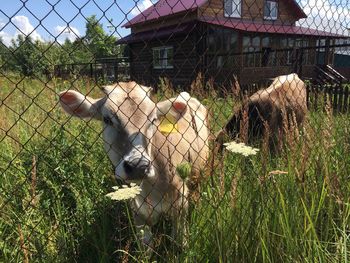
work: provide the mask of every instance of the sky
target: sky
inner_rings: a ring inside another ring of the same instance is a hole
[[[304,27],[310,27],[316,29],[339,34],[349,36],[350,24],[350,0],[297,0],[297,1],[308,17],[307,19],[303,19],[299,20],[297,24]]]
[[[152,5],[152,0],[61,0],[0,0],[0,36],[5,44],[9,44],[13,38],[20,34],[30,35],[33,38],[41,41],[56,40],[62,43],[66,38],[73,40],[84,35],[85,31],[86,18],[92,15],[96,15],[104,27],[105,31],[119,38],[129,34],[130,30],[120,27],[130,19],[145,9]]]
[[[85,28],[86,18],[92,15],[96,15],[104,27],[105,31],[120,38],[130,33],[130,30],[120,27],[130,19],[155,3],[158,0],[9,0],[0,0],[0,36],[5,44],[10,44],[12,39],[17,37],[18,34],[22,34],[29,35],[33,38],[42,41],[55,40],[62,43],[66,38],[73,40],[85,34]],[[300,5],[308,16],[308,18],[299,21],[299,25],[318,29],[340,34],[349,34],[350,22],[350,0],[296,0]],[[192,0],[181,0],[184,1],[194,1]]]

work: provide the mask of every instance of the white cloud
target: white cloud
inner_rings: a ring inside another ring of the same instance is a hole
[[[5,44],[7,46],[9,46],[11,43],[11,41],[13,38],[14,37],[9,34],[3,31],[0,32],[0,37],[4,45]]]
[[[15,27],[15,31],[11,33],[6,31],[6,27],[3,29],[2,27],[6,24],[2,22],[0,22],[0,29],[1,27],[0,36],[4,44],[8,46],[11,44],[11,39],[16,39],[18,35],[22,35],[29,36],[33,39],[36,40],[43,41],[43,40],[39,33],[35,30],[33,26],[30,22],[27,16],[16,16],[12,18],[11,19],[10,25],[11,24]]]
[[[7,25],[2,21],[0,21],[0,37],[5,45],[9,46],[11,45],[11,41],[16,39],[20,35],[30,36],[34,40],[44,41],[40,34],[35,30],[34,31],[34,26],[30,23],[29,18],[25,16],[20,15],[12,18],[9,24]],[[71,27],[57,25],[53,30],[53,33],[56,34],[58,42],[63,43],[66,38],[73,41],[80,36],[80,32],[77,28],[70,26]],[[6,25],[5,29],[2,27]]]
[[[332,2],[332,4],[327,0],[302,0],[300,5],[308,17],[299,21],[298,23],[300,26],[307,27],[343,35],[349,35],[349,30],[346,29],[350,27],[350,12],[348,6],[346,2],[343,4],[341,0],[340,1]]]
[[[135,16],[139,14],[154,4],[153,3],[151,0],[139,0],[134,3],[136,3],[135,7],[131,10],[131,15]]]
[[[54,30],[58,38],[57,37],[57,41],[60,43],[63,43],[65,39],[68,39],[73,42],[74,40],[80,36],[80,33],[78,29],[74,27],[70,26],[59,26],[59,25],[55,27]]]
[[[16,31],[15,36],[22,34],[26,36],[30,36],[32,39],[36,40],[43,41],[43,40],[31,24],[27,16],[16,16],[12,18],[11,21],[16,27]]]
[[[5,26],[5,23],[1,21],[0,22],[0,38],[3,43],[8,46],[11,42],[12,36],[7,33],[3,31],[3,27]]]

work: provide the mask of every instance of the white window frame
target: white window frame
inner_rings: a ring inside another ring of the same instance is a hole
[[[277,20],[278,16],[278,3],[275,1],[265,1],[264,12],[264,19],[271,20]],[[268,7],[269,13],[268,17],[265,13],[265,8],[266,4]],[[276,14],[275,16],[272,16],[273,10],[275,10]]]
[[[224,0],[224,16],[227,17],[240,18],[242,14],[242,1],[240,0]],[[231,6],[231,12],[230,14],[226,12],[226,4],[227,6],[230,2]]]
[[[153,58],[152,56],[153,62],[153,68],[156,69],[172,69],[175,67],[171,64],[169,59],[174,59],[168,57],[168,50],[172,50],[174,55],[174,51],[172,46],[162,46],[158,47],[152,48],[152,52]],[[156,65],[155,62],[155,52],[158,52],[159,56],[161,52],[162,51],[167,51],[163,53],[166,55],[162,58],[160,58],[160,55],[157,59],[160,61],[160,65]]]

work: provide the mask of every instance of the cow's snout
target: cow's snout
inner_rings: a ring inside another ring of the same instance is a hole
[[[125,160],[123,163],[124,169],[126,174],[131,175],[132,175],[133,178],[138,179],[142,179],[146,176],[147,176],[150,170],[150,167],[151,163],[148,159],[144,158],[136,158],[132,160]]]
[[[141,180],[145,178],[149,178],[154,176],[154,169],[149,156],[146,152],[142,146],[137,146],[132,149],[128,154],[124,156],[122,160],[117,166],[115,172],[116,176],[124,180],[131,181],[136,181]]]

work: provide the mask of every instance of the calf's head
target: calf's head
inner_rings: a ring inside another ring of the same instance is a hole
[[[123,180],[136,182],[146,178],[151,178],[155,176],[156,172],[152,163],[153,159],[152,154],[152,141],[162,116],[170,114],[173,118],[178,119],[187,107],[187,98],[182,98],[178,100],[162,102],[157,105],[153,102],[149,96],[151,89],[133,82],[120,82],[103,88],[105,96],[99,99],[94,99],[72,90],[63,91],[59,94],[61,107],[69,114],[81,118],[93,118],[103,122],[103,136],[105,149],[110,159],[116,168],[115,175]]]

